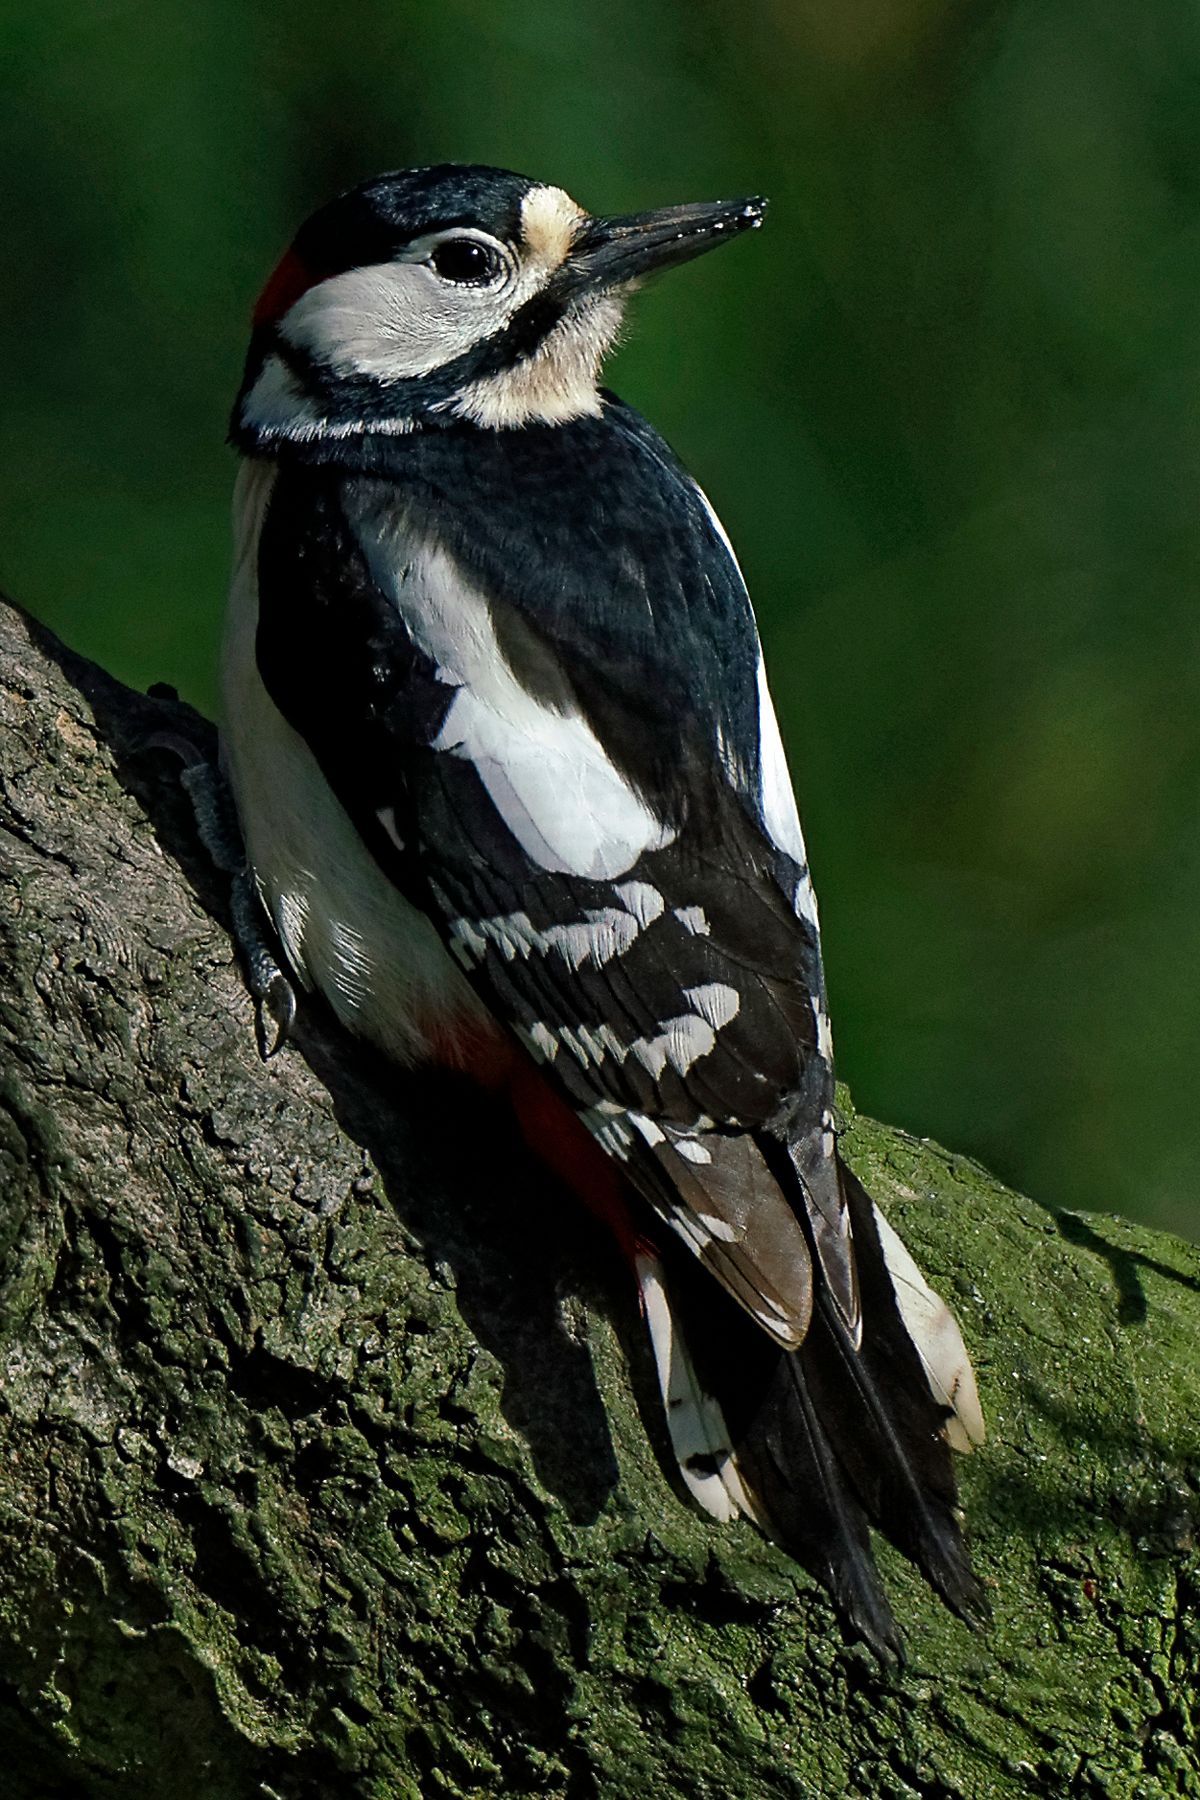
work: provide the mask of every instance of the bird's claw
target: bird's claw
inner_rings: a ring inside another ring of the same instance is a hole
[[[297,1009],[296,992],[278,963],[247,864],[245,849],[232,797],[220,767],[199,744],[182,733],[162,729],[145,738],[143,748],[165,750],[177,756],[183,765],[180,781],[191,802],[198,835],[213,864],[229,877],[233,935],[240,953],[255,1006],[255,1027],[259,1053],[265,1062],[275,1055],[292,1033]]]
[[[270,1060],[290,1037],[296,1014],[296,998],[294,988],[282,971],[277,968],[265,995],[256,996],[256,1034],[260,1056],[264,1062]]]
[[[234,877],[231,892],[232,927],[244,962],[249,987],[255,1002],[257,1044],[264,1062],[274,1056],[291,1035],[297,1008],[295,990],[279,965],[262,922],[257,897],[249,874],[244,865]]]

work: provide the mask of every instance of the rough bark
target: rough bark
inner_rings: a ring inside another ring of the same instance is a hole
[[[9,609],[0,614],[0,1176],[0,1790],[11,1800],[305,1800],[456,1796],[930,1797],[1200,1794],[1195,1691],[1200,1254],[1111,1218],[1051,1215],[941,1149],[849,1115],[847,1151],[959,1314],[977,1362],[992,1439],[961,1471],[978,1563],[991,1588],[995,1625],[976,1635],[948,1616],[904,1564],[883,1552],[912,1655],[899,1673],[844,1640],[821,1593],[749,1528],[718,1528],[687,1510],[663,1476],[637,1321],[610,1252],[524,1159],[506,1122],[457,1090],[395,1074],[361,1054],[308,1006],[296,1044],[264,1067],[225,927],[223,893],[198,847],[172,760],[140,746],[182,709],[129,693]]]

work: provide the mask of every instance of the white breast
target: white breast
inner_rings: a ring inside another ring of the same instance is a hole
[[[414,1062],[430,1054],[429,1027],[435,1020],[483,1018],[484,1010],[425,915],[411,906],[381,871],[324,778],[312,753],[271,701],[259,675],[255,653],[258,541],[275,472],[270,464],[245,461],[240,472],[234,498],[235,557],[222,665],[222,755],[234,792],[249,860],[260,893],[299,981],[324,993],[340,1020],[399,1061]]]

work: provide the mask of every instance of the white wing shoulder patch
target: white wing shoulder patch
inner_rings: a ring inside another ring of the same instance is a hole
[[[394,489],[362,483],[347,489],[347,508],[377,582],[395,603],[414,641],[435,662],[439,679],[456,690],[434,748],[471,761],[500,817],[527,856],[542,870],[593,879],[611,879],[629,872],[644,853],[666,847],[675,836],[626,781],[580,713],[545,705],[519,682],[499,642],[486,597],[473,586],[446,550],[434,542],[412,542],[405,520],[397,518]]]

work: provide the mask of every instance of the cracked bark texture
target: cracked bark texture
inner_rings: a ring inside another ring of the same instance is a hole
[[[199,850],[173,760],[142,746],[186,709],[130,693],[9,608],[0,617],[0,1727],[5,1800],[399,1800],[411,1797],[933,1797],[1200,1795],[1197,1741],[1200,1253],[1112,1218],[1048,1214],[963,1159],[846,1112],[846,1150],[960,1317],[978,1368],[991,1442],[960,1469],[978,1565],[991,1590],[995,1625],[976,1635],[947,1615],[904,1563],[881,1553],[911,1649],[901,1673],[845,1642],[820,1591],[748,1527],[718,1528],[687,1510],[664,1478],[639,1324],[610,1250],[523,1156],[506,1121],[451,1084],[399,1075],[359,1052],[309,1005],[296,1042],[264,1067],[225,927],[224,894]]]

